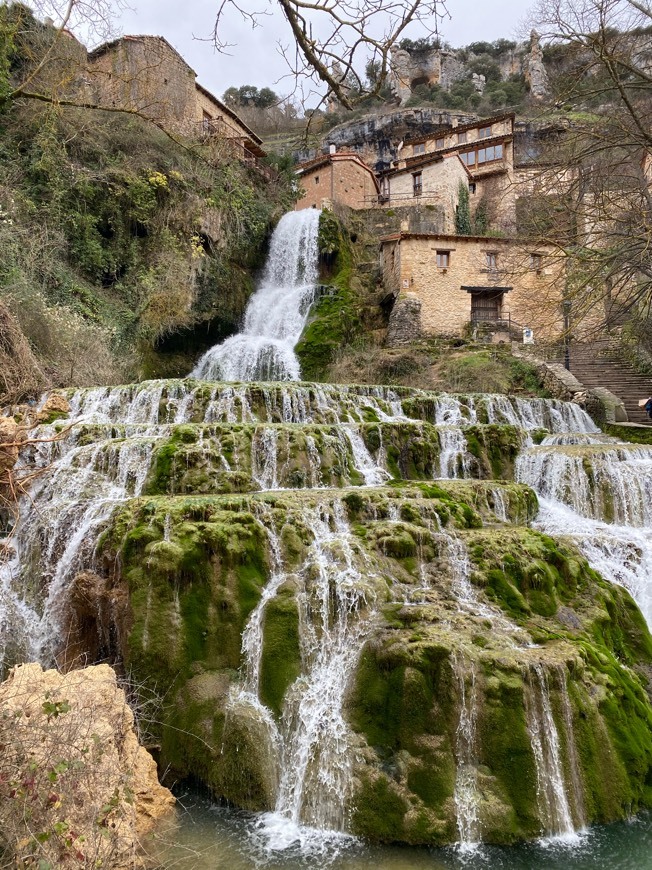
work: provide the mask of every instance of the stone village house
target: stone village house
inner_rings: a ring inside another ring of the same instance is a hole
[[[99,105],[108,105],[133,110],[159,124],[171,132],[192,138],[218,137],[245,162],[258,166],[259,159],[265,156],[261,138],[246,125],[235,112],[196,81],[196,74],[179,53],[162,36],[125,36],[99,46],[88,54],[86,85]]]
[[[301,195],[295,207],[297,209],[327,207],[334,203],[342,204],[354,209],[361,208],[360,204],[377,201],[379,192],[378,182],[372,169],[365,164],[355,152],[338,152],[332,149],[331,153],[320,156],[297,167],[296,172],[301,189]]]
[[[412,233],[399,232],[381,239],[381,257],[385,290],[394,301],[389,323],[388,340],[389,344],[399,344],[421,336],[457,335],[483,329],[491,331],[493,341],[509,342],[515,333],[529,327],[541,339],[554,339],[564,327],[560,302],[566,264],[550,247],[504,238]]]
[[[494,341],[508,341],[529,327],[539,339],[555,339],[563,330],[562,302],[565,274],[564,263],[551,245],[516,239],[518,198],[532,194],[533,181],[530,166],[515,163],[513,113],[462,124],[453,123],[434,132],[400,144],[394,166],[378,173],[376,190],[370,184],[371,171],[354,152],[331,153],[299,166],[296,171],[305,192],[296,208],[340,204],[356,209],[382,209],[386,213],[428,209],[437,232],[415,232],[402,222],[399,231],[381,238],[381,261],[387,305],[393,304],[388,335],[390,344],[410,340],[421,335],[458,335],[470,329],[492,332]],[[501,237],[456,235],[455,215],[462,185],[468,189],[471,218],[476,218],[482,209],[487,226]]]

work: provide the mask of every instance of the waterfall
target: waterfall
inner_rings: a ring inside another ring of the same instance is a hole
[[[622,443],[582,426],[573,434],[564,426],[562,432],[553,432],[541,446],[528,448],[517,458],[516,479],[531,486],[538,494],[540,509],[535,526],[552,536],[571,536],[593,568],[610,581],[626,587],[639,606],[648,623],[652,627],[652,521],[652,447]]]
[[[367,612],[374,601],[374,591],[359,565],[365,561],[349,526],[343,503],[336,501],[320,503],[302,518],[313,539],[300,573],[302,587],[298,599],[301,630],[302,673],[287,692],[280,727],[280,780],[275,812],[264,816],[259,827],[268,848],[275,850],[304,839],[312,829],[319,839],[327,831],[345,831],[348,825],[347,802],[352,786],[352,756],[351,735],[343,713],[345,693],[367,636],[371,617]],[[257,627],[264,606],[262,602],[252,616],[246,632],[245,652],[249,661],[258,646],[249,639],[263,635]],[[279,586],[279,575],[274,573],[263,596],[267,602]]]
[[[440,454],[439,467],[439,477],[448,479],[462,477],[466,477],[468,472],[467,449],[467,441],[461,428],[446,426],[439,429]]]
[[[269,254],[261,284],[250,299],[246,309],[242,331],[209,350],[199,361],[191,376],[205,380],[250,382],[257,380],[280,381],[295,381],[300,379],[300,368],[294,350],[303,330],[314,295],[318,274],[318,252],[317,247],[320,211],[316,209],[288,212],[280,221],[272,236]]]
[[[50,663],[61,645],[67,595],[78,572],[103,569],[95,551],[117,505],[146,493],[153,510],[162,492],[197,504],[215,499],[217,511],[248,511],[265,531],[267,582],[251,606],[241,640],[241,672],[230,672],[225,731],[242,715],[255,715],[261,755],[270,756],[277,777],[270,787],[273,811],[257,818],[258,834],[270,850],[348,831],[362,738],[353,734],[347,720],[347,698],[364,645],[381,622],[381,604],[438,610],[430,630],[450,638],[459,717],[449,730],[457,773],[447,805],[454,806],[461,850],[472,850],[481,841],[484,804],[480,718],[484,647],[463,650],[456,630],[470,625],[505,649],[507,661],[535,655],[528,632],[511,621],[474,578],[475,529],[456,529],[454,509],[439,519],[437,488],[475,508],[484,500],[498,523],[507,524],[514,513],[515,492],[494,481],[476,490],[469,483],[408,484],[389,496],[391,475],[439,474],[440,478],[467,478],[478,470],[467,450],[465,427],[507,423],[531,433],[544,427],[550,433],[540,446],[529,446],[517,460],[517,477],[539,492],[538,529],[574,537],[593,566],[607,578],[628,587],[652,624],[652,498],[652,449],[621,444],[602,435],[578,406],[553,401],[492,396],[444,396],[398,387],[287,383],[206,384],[198,378],[229,377],[225,365],[241,365],[253,376],[288,361],[273,377],[290,378],[299,374],[289,356],[311,298],[314,275],[304,258],[316,237],[318,214],[312,211],[278,226],[259,300],[252,300],[244,333],[213,349],[199,365],[194,378],[69,391],[71,430],[57,443],[38,445],[20,460],[50,471],[29,490],[37,510],[24,509],[0,568],[0,652],[8,663],[27,657]],[[525,712],[536,768],[540,818],[547,834],[566,837],[585,821],[582,781],[565,667],[548,664],[531,664],[525,675]],[[298,615],[300,673],[273,711],[264,706],[261,685],[266,619],[279,596],[291,596]],[[246,329],[265,320],[261,305],[279,287],[282,302],[270,303],[269,325],[293,298],[294,331],[266,337]],[[154,644],[156,612],[156,584],[143,582],[143,650]],[[370,557],[375,541],[411,542],[414,548],[395,572],[389,547]],[[162,446],[169,451],[167,488],[153,488]],[[174,541],[173,509],[166,507],[164,540]],[[420,467],[412,443],[434,448]],[[178,588],[169,593],[180,625],[183,620]],[[299,541],[291,558],[284,550],[289,532]],[[368,486],[341,497],[334,488]],[[40,427],[40,436],[54,435],[53,427]]]
[[[578,756],[573,723],[573,712],[568,691],[567,671],[565,665],[559,665],[557,669],[560,685],[560,693],[566,741],[568,764],[574,813],[574,817],[579,828],[583,828],[585,824],[584,789],[582,781],[580,764]]]
[[[366,446],[362,437],[357,428],[352,425],[347,425],[342,428],[351,446],[354,468],[363,476],[366,486],[378,486],[385,482],[390,478],[390,474],[378,465],[374,460]]]
[[[532,664],[527,674],[524,696],[527,722],[536,767],[537,789],[540,817],[544,825],[546,835],[564,838],[575,838],[575,827],[570,808],[564,777],[559,736],[552,712],[547,676],[542,664],[538,662]]]
[[[470,852],[476,850],[481,841],[481,832],[478,809],[479,797],[476,739],[476,721],[478,708],[476,667],[473,661],[465,662],[459,654],[453,654],[452,659],[453,670],[457,681],[460,708],[458,724],[455,737],[455,752],[457,763],[454,797],[457,824],[460,840],[460,852]]]
[[[519,459],[519,478],[534,488],[541,497],[566,504],[582,516],[598,520],[610,518],[618,525],[652,527],[652,446],[617,444],[610,445],[543,446],[530,449]]]
[[[65,592],[69,583],[80,570],[92,567],[96,541],[117,504],[129,496],[139,496],[148,471],[153,445],[151,440],[137,438],[78,445],[74,429],[64,440],[56,443],[38,445],[33,461],[36,468],[52,468],[35,482],[29,495],[22,499],[19,519],[11,542],[10,557],[0,563],[0,664],[6,665],[16,660],[34,660],[51,664],[62,639]],[[138,402],[138,409],[133,416],[150,420],[153,412],[148,402]],[[51,427],[41,427],[36,437],[46,439],[55,435]],[[36,503],[39,509],[30,509],[32,503]]]

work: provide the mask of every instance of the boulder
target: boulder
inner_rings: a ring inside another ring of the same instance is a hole
[[[69,414],[70,410],[70,405],[67,399],[62,395],[58,393],[50,393],[44,403],[37,416],[38,422],[49,422],[62,416]]]
[[[6,681],[0,685],[0,829],[6,848],[19,866],[46,865],[64,870],[82,865],[110,867],[117,870],[142,866],[138,845],[140,838],[152,829],[159,818],[170,812],[176,802],[170,792],[158,783],[155,761],[137,741],[133,714],[117,681],[115,672],[106,664],[62,674],[54,670],[44,670],[38,663],[13,667]]]

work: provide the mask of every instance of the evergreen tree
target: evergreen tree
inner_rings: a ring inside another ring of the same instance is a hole
[[[487,232],[489,224],[489,219],[487,202],[484,198],[480,200],[475,212],[473,224],[473,233],[477,236],[484,236]]]
[[[473,230],[470,211],[468,186],[461,180],[458,189],[458,204],[456,208],[455,219],[455,224],[456,234],[461,235],[471,235]]]

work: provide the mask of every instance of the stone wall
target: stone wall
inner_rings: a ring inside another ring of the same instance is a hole
[[[227,112],[217,99],[200,89],[196,83],[196,74],[164,38],[153,36],[126,36],[100,47],[88,55],[88,86],[93,98],[100,104],[135,111],[175,132],[192,136],[200,134],[205,111],[215,122],[215,132],[228,138],[250,138],[250,132]]]
[[[516,208],[517,201],[521,194],[519,187],[514,183],[511,171],[506,171],[474,176],[475,192],[470,192],[470,204],[471,212],[474,217],[481,202],[486,206],[487,227],[493,231],[499,231],[508,235],[515,235],[517,231]],[[511,150],[511,144],[505,148]]]
[[[515,346],[515,355],[523,356],[537,365],[537,372],[544,388],[552,397],[565,401],[571,401],[581,406],[599,425],[605,423],[621,423],[629,420],[622,400],[609,391],[603,388],[587,388],[569,371],[562,364],[545,362],[532,357],[530,354],[519,354]]]
[[[418,202],[422,206],[440,207],[443,217],[441,232],[452,233],[455,229],[455,210],[458,202],[460,182],[467,186],[469,177],[457,154],[451,154],[438,161],[414,170],[407,169],[389,178],[389,201],[381,207],[397,205],[414,205]],[[421,171],[422,185],[422,193],[418,197],[414,195],[414,186],[413,171]]]
[[[446,216],[441,206],[420,202],[414,204],[368,209],[363,212],[367,231],[377,239],[399,232],[442,234],[446,225]]]
[[[225,112],[223,107],[218,103],[213,100],[196,87],[195,92],[195,101],[193,119],[196,123],[201,125],[205,112],[214,119],[219,122],[220,131],[226,136],[230,138],[239,138],[248,137],[249,133],[233,119],[230,115]]]
[[[543,258],[539,269],[530,269],[531,252],[511,240],[460,236],[402,235],[394,256],[399,262],[400,298],[405,295],[421,301],[421,327],[424,335],[458,335],[470,324],[472,294],[462,287],[510,287],[503,297],[501,317],[507,320],[508,314],[516,325],[532,327],[536,338],[555,339],[563,328],[560,303],[563,284],[563,263],[555,261],[550,253],[540,247],[535,250]],[[393,241],[382,244],[383,269],[387,269],[386,259],[391,256]],[[437,266],[437,252],[448,252],[448,267]],[[497,269],[488,268],[487,253],[495,254]]]
[[[400,296],[392,310],[389,321],[386,342],[389,347],[394,347],[407,344],[419,338],[422,334],[421,315],[421,301],[415,297],[410,295]]]
[[[195,91],[195,73],[171,47],[166,41],[158,37],[125,37],[89,53],[89,71],[92,88],[100,104],[134,110],[151,119],[182,130],[187,119],[195,115],[196,96]]]
[[[377,194],[377,189],[372,173],[356,159],[339,159],[335,155],[327,161],[319,163],[313,168],[308,168],[299,176],[299,183],[304,192],[294,208],[298,210],[312,207],[321,208],[324,204],[329,203],[348,206],[353,209],[363,209],[373,204]]]

